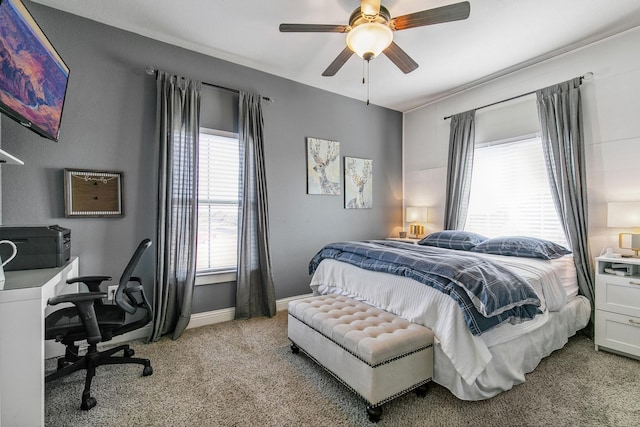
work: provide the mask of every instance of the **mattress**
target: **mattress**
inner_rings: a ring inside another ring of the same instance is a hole
[[[524,381],[524,374],[534,369],[542,358],[564,345],[569,337],[587,324],[590,316],[590,304],[584,297],[573,295],[573,285],[563,278],[571,275],[571,263],[564,260],[553,263],[525,258],[486,255],[493,258],[497,257],[520,274],[532,285],[544,303],[545,310],[532,320],[516,324],[502,324],[478,336],[473,336],[468,329],[460,309],[452,298],[430,287],[406,277],[364,270],[346,263],[328,259],[321,262],[311,280],[311,287],[315,294],[336,293],[366,302],[431,329],[436,337],[434,349],[435,364],[434,381],[446,387],[459,398],[467,400],[476,400],[489,398]]]

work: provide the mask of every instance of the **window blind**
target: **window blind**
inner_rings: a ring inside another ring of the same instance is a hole
[[[199,143],[198,217],[197,266],[197,273],[230,271],[236,269],[237,261],[237,229],[239,194],[239,139],[201,131]]]
[[[477,145],[474,152],[474,160],[469,208],[465,229],[491,237],[511,235],[530,236],[546,239],[567,247],[567,243],[555,208],[550,190],[540,137],[525,137],[525,139],[513,139],[503,142]]]

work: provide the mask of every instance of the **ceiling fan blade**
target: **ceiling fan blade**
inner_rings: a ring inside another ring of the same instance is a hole
[[[279,32],[331,32],[344,33],[349,31],[349,27],[346,25],[317,24],[292,24],[284,23],[279,26]]]
[[[379,0],[361,0],[361,13],[366,16],[376,16],[379,14],[381,1]]]
[[[334,76],[352,55],[353,51],[348,47],[346,47],[334,60],[327,68],[322,74],[322,76]]]
[[[417,69],[419,65],[405,52],[393,41],[383,52],[403,73],[407,74]]]
[[[390,27],[395,30],[400,30],[429,25],[453,21],[467,19],[470,13],[470,3],[467,1],[462,2],[436,8],[413,13],[396,17],[390,21]]]

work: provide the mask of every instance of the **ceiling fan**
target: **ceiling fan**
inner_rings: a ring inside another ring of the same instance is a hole
[[[403,30],[423,26],[466,19],[470,13],[470,3],[466,1],[391,18],[389,11],[380,4],[380,0],[361,0],[361,5],[351,15],[348,25],[314,24],[294,24],[284,23],[279,26],[280,32],[328,32],[347,33],[347,46],[334,60],[322,74],[324,76],[334,76],[354,52],[368,62],[383,52],[401,71],[407,74],[418,68],[418,64],[393,41],[393,31]]]

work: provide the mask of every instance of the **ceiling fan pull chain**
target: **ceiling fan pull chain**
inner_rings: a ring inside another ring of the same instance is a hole
[[[370,102],[370,61],[367,61],[367,98],[366,105],[368,106]]]
[[[362,75],[362,82],[363,86],[366,82],[367,86],[367,98],[366,105],[369,105],[369,71],[370,61],[368,60],[363,59],[362,64],[363,64]],[[366,63],[366,70],[367,76],[365,80],[365,61]]]

